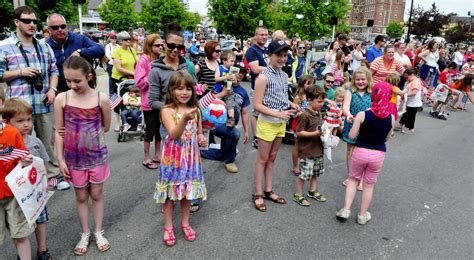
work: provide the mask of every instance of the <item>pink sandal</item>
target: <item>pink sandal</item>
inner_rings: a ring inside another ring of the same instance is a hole
[[[168,238],[167,239],[163,238],[163,241],[166,246],[171,247],[175,245],[176,243],[176,239],[174,235],[174,229],[173,227],[169,228],[164,227],[163,230],[168,234]]]
[[[191,225],[185,226],[182,225],[181,228],[185,236],[185,238],[186,240],[191,242],[195,240],[196,238],[196,232],[189,226]]]

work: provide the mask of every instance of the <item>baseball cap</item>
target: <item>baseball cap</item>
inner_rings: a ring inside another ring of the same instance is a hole
[[[291,49],[289,45],[284,41],[282,40],[273,40],[268,46],[268,53],[278,53],[285,50],[289,50]]]
[[[199,49],[195,46],[191,46],[189,49],[189,53],[192,55],[198,55],[199,53]]]

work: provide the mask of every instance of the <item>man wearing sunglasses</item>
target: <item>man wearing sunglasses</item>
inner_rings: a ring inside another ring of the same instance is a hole
[[[92,64],[94,58],[102,58],[105,54],[104,48],[99,44],[84,35],[72,33],[68,31],[66,21],[64,17],[56,12],[48,16],[47,21],[48,28],[50,31],[51,37],[46,41],[52,48],[56,58],[59,71],[59,76],[58,91],[63,92],[69,89],[65,80],[63,70],[63,64],[66,59],[71,56],[80,56],[86,59]]]
[[[37,136],[44,144],[52,164],[55,164],[53,125],[54,120],[53,107],[58,80],[59,73],[56,64],[56,60],[53,51],[49,45],[34,38],[37,28],[38,21],[33,9],[27,6],[22,6],[15,9],[13,20],[17,31],[8,38],[0,43],[0,81],[6,82],[8,86],[7,93],[7,98],[18,97],[28,102],[33,108],[33,124],[34,130]]]
[[[0,42],[0,82],[7,82],[6,98],[19,98],[29,103],[33,107],[32,118],[35,134],[44,144],[50,158],[54,160],[53,128],[54,122],[53,105],[58,78],[58,71],[53,51],[49,45],[34,38],[37,28],[38,21],[33,9],[27,6],[22,6],[15,9],[13,13],[13,20],[16,30],[10,37]],[[27,236],[34,231],[34,227],[28,227],[23,212],[14,210],[11,198],[0,184],[0,213],[8,218],[0,218],[0,245],[3,241],[5,225],[7,225],[16,247],[19,258],[24,259],[31,259],[31,247]],[[42,250],[38,248],[38,251],[45,252]],[[8,204],[8,208],[4,207]]]

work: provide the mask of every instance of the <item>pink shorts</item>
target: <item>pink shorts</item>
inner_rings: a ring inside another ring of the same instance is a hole
[[[397,120],[398,122],[398,115],[397,104],[395,103],[391,103],[390,101],[389,106],[389,110],[390,112],[393,116],[396,122]]]
[[[364,183],[371,184],[376,183],[378,175],[381,171],[383,164],[384,160],[385,152],[377,150],[368,149],[359,147],[355,147],[353,151],[350,163],[349,172],[349,178],[359,181],[363,178]]]
[[[81,188],[86,187],[89,183],[96,184],[100,184],[104,182],[109,178],[110,174],[110,168],[108,163],[104,163],[104,164],[95,168],[84,170],[69,170],[71,178],[66,179],[76,188]]]

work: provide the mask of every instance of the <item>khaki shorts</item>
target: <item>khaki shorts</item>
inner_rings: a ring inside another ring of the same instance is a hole
[[[0,200],[0,245],[2,245],[7,231],[10,233],[10,237],[13,239],[26,237],[33,233],[35,229],[35,225],[30,228],[24,215],[20,207],[15,198],[7,198]]]
[[[285,137],[286,122],[276,123],[274,123],[268,122],[259,118],[257,121],[256,131],[257,133],[257,137],[265,141],[269,142],[273,142],[276,138],[281,137]]]

